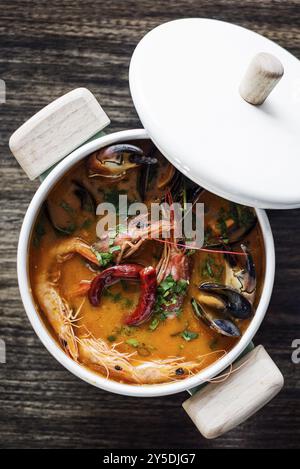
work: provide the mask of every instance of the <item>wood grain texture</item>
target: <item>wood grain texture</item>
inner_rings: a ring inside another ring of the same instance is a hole
[[[74,0],[32,1],[15,0],[11,2],[0,0],[0,77],[7,82],[7,104],[0,104],[0,176],[1,188],[0,211],[1,216],[0,295],[0,337],[7,342],[7,365],[0,364],[0,446],[4,448],[91,448],[294,448],[300,445],[300,366],[291,362],[291,340],[300,337],[300,222],[299,211],[270,211],[269,215],[275,238],[277,258],[277,271],[274,290],[268,314],[256,338],[256,344],[262,343],[283,372],[285,379],[285,389],[266,407],[242,426],[217,440],[203,440],[180,405],[187,398],[185,393],[167,397],[142,399],[112,395],[83,383],[66,371],[49,355],[33,332],[23,309],[18,292],[15,262],[18,236],[25,211],[38,185],[29,181],[7,149],[9,136],[26,119],[56,97],[78,86],[86,86],[95,94],[112,120],[111,130],[119,130],[141,126],[130,98],[128,83],[128,67],[131,54],[138,40],[148,31],[162,22],[182,17],[211,17],[237,23],[259,32],[278,42],[300,58],[300,1],[245,0],[231,1],[176,0],[167,2],[159,0],[119,1]]]
[[[261,52],[253,58],[248,67],[240,85],[239,90],[241,97],[249,103],[255,105],[259,105],[263,103],[283,76],[284,70],[282,63],[273,55],[265,52]]]
[[[247,420],[262,408],[276,396],[282,388],[284,383],[284,379],[282,374],[275,363],[262,345],[259,345],[240,359],[235,362],[232,369],[232,373],[224,380],[220,382],[213,382],[208,384],[183,403],[183,407],[202,435],[209,439],[213,439],[225,434]]]
[[[109,125],[110,121],[103,109],[93,94],[84,87],[76,88],[53,101],[30,118],[14,132],[10,138],[9,143],[10,150],[17,160],[20,165],[31,180],[35,179],[58,162],[92,137]]]

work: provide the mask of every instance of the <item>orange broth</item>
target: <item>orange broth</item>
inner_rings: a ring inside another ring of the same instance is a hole
[[[199,359],[198,371],[208,366],[234,347],[238,339],[227,337],[216,333],[195,316],[191,304],[191,297],[202,299],[198,287],[202,282],[224,282],[224,254],[197,250],[192,257],[192,271],[188,288],[181,313],[172,318],[158,321],[156,328],[152,317],[146,322],[138,326],[124,326],[124,320],[138,303],[140,289],[138,283],[130,281],[122,281],[108,288],[97,307],[92,306],[85,295],[77,295],[76,291],[83,281],[92,280],[97,273],[85,259],[75,254],[59,264],[59,279],[53,279],[59,294],[75,313],[79,311],[74,328],[75,335],[80,338],[90,336],[104,340],[109,347],[115,347],[121,352],[134,353],[133,359],[144,362],[177,357],[186,361]],[[46,312],[41,309],[35,290],[41,272],[47,262],[51,263],[48,257],[51,250],[63,240],[69,239],[72,244],[73,237],[79,237],[91,245],[97,241],[96,225],[99,218],[90,208],[82,209],[72,193],[72,181],[76,180],[89,189],[97,203],[104,201],[113,201],[119,192],[127,194],[130,201],[140,200],[137,188],[140,168],[130,170],[122,180],[113,183],[101,177],[88,178],[85,158],[67,173],[56,185],[49,196],[49,206],[57,206],[55,213],[57,224],[60,217],[65,218],[68,233],[61,233],[54,229],[44,208],[40,212],[33,231],[30,249],[29,260],[30,281],[37,308],[50,331],[61,345],[56,332],[48,321],[51,310]],[[258,304],[264,277],[264,251],[261,231],[258,223],[243,239],[253,256],[256,269],[257,285],[254,307]],[[164,245],[153,240],[145,242],[129,262],[138,262],[144,265],[156,266]],[[159,166],[152,176],[147,193],[147,202],[160,200],[165,191],[157,187],[158,177],[163,178],[162,172],[167,170],[166,161],[158,152]],[[220,213],[220,209],[227,211],[229,202],[206,192],[202,198],[209,212]],[[242,333],[246,330],[250,320],[237,321]],[[147,151],[149,145],[149,141],[139,141],[134,143]],[[125,377],[107,373],[109,377],[121,381],[126,381]],[[102,368],[91,364],[90,368],[106,375]],[[205,216],[205,223],[213,225],[213,221]],[[185,331],[193,333],[191,339]],[[82,362],[79,354],[78,363]]]

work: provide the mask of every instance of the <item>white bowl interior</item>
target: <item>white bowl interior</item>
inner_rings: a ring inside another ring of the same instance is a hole
[[[254,317],[243,336],[233,349],[224,357],[193,376],[183,380],[163,384],[147,385],[136,385],[119,383],[101,376],[74,361],[64,353],[48,330],[36,309],[34,301],[32,297],[28,269],[28,253],[31,234],[36,218],[42,204],[55,184],[73,165],[92,152],[104,146],[120,141],[149,138],[146,132],[143,128],[114,133],[89,142],[73,152],[57,165],[42,183],[33,198],[26,213],[20,234],[17,261],[19,286],[22,300],[28,317],[36,333],[49,352],[66,368],[75,375],[87,382],[95,386],[114,393],[132,396],[148,397],[173,394],[196,387],[219,374],[239,357],[251,341],[258,329],[265,315],[271,295],[274,281],[275,261],[274,246],[272,234],[268,219],[264,211],[260,209],[256,210],[259,222],[262,230],[265,248],[266,265],[263,291]]]

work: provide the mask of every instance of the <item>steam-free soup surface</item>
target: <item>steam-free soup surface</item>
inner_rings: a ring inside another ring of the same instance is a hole
[[[159,161],[150,165],[143,164],[131,167],[118,176],[113,178],[98,174],[91,176],[91,157],[86,158],[62,178],[52,191],[38,217],[33,232],[30,250],[29,263],[32,291],[38,309],[50,332],[67,354],[79,363],[111,379],[136,384],[162,383],[187,377],[219,359],[237,343],[239,336],[231,337],[221,334],[196,313],[192,303],[193,298],[211,318],[229,319],[243,335],[252,317],[243,320],[227,316],[223,300],[198,289],[204,283],[228,286],[228,272],[240,272],[247,267],[248,258],[240,247],[245,245],[255,270],[255,285],[251,291],[236,290],[251,302],[254,314],[258,302],[263,280],[264,268],[264,257],[262,236],[253,211],[233,204],[205,191],[197,195],[199,201],[204,202],[205,220],[205,250],[184,249],[185,240],[168,239],[169,243],[145,238],[130,256],[118,259],[120,252],[117,235],[108,246],[96,234],[97,223],[101,217],[95,214],[97,204],[105,201],[117,205],[119,194],[127,194],[129,203],[144,200],[148,206],[153,201],[160,202],[178,196],[182,186],[171,188],[177,173],[149,141],[127,142],[135,145]],[[152,266],[157,269],[165,256],[169,256],[167,267],[158,274],[155,304],[148,319],[137,325],[127,325],[126,320],[138,305],[141,293],[141,282],[123,279],[104,289],[98,306],[93,306],[89,299],[90,282],[103,271],[118,264]],[[188,273],[178,268],[179,279],[174,279],[168,271],[172,259],[177,260],[188,257]],[[174,302],[179,305],[174,311],[166,310],[163,302],[164,294],[170,304],[174,290]],[[191,185],[190,196],[196,195],[195,187]],[[228,255],[229,250],[240,254]],[[186,181],[181,182],[183,188],[187,187]]]

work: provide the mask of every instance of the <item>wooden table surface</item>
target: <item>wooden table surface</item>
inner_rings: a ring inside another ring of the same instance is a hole
[[[134,47],[146,32],[163,22],[182,17],[210,17],[237,23],[259,32],[276,41],[300,58],[300,1],[229,1],[177,0],[166,2],[155,0],[124,1],[68,0],[16,0],[12,2],[0,0],[0,76],[7,84],[7,103],[0,105],[1,120],[0,133],[1,233],[0,260],[1,290],[0,338],[5,340],[7,349],[7,364],[0,364],[0,447],[5,448],[91,448],[295,448],[300,446],[300,366],[291,362],[291,342],[300,335],[300,211],[268,211],[275,239],[277,259],[277,271],[274,290],[268,314],[256,338],[256,344],[263,343],[285,375],[285,387],[279,396],[245,424],[215,441],[206,441],[199,434],[181,407],[181,402],[187,398],[185,393],[159,398],[138,399],[113,395],[90,386],[73,376],[51,357],[34,333],[25,314],[18,291],[16,269],[16,254],[18,237],[24,214],[39,183],[28,180],[10,153],[8,147],[9,135],[25,120],[53,99],[78,86],[86,86],[96,95],[112,120],[111,131],[139,127],[140,123],[131,101],[128,84],[128,66]]]

